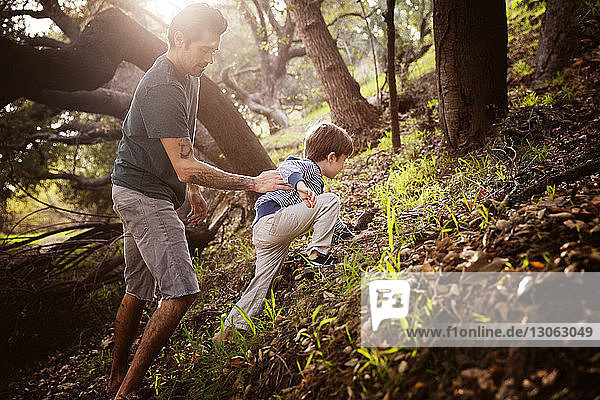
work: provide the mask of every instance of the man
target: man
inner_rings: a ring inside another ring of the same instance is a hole
[[[184,225],[178,218],[175,209],[181,206],[187,193],[191,206],[188,222],[194,224],[206,219],[207,206],[197,185],[223,189],[265,192],[287,188],[277,171],[265,171],[256,178],[228,173],[194,159],[191,139],[194,135],[196,114],[198,106],[199,78],[208,64],[212,64],[214,52],[218,50],[221,34],[227,29],[227,22],[219,11],[203,3],[189,5],[173,18],[168,31],[169,48],[166,54],[161,55],[140,81],[123,124],[123,137],[120,143],[112,177],[114,210],[122,218],[124,229],[125,282],[126,291],[116,317],[113,361],[107,389],[122,398],[136,390],[150,365],[196,297],[199,289],[186,241]],[[145,301],[155,298],[162,300],[145,328],[141,341],[129,368],[127,364],[129,351],[137,330]]]

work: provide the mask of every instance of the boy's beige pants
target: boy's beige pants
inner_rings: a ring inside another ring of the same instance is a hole
[[[242,309],[248,318],[257,317],[264,307],[264,301],[273,280],[279,272],[287,254],[291,242],[297,237],[314,228],[311,244],[307,247],[307,255],[315,250],[322,254],[328,254],[330,249],[335,225],[339,214],[339,197],[332,193],[324,193],[317,196],[315,208],[309,208],[303,203],[283,208],[272,214],[260,218],[253,227],[253,243],[256,250],[256,256],[255,275],[240,299],[225,320],[225,325],[247,330],[248,324],[238,309]]]

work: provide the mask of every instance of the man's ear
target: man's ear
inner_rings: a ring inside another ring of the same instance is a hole
[[[337,161],[337,157],[335,153],[336,152],[330,152],[327,157],[327,159],[329,162],[333,162]]]
[[[184,43],[184,39],[183,32],[179,31],[175,31],[173,38],[174,38],[174,42],[176,47],[183,47]]]

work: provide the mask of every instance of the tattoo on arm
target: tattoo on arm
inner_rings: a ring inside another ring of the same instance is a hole
[[[180,158],[183,159],[189,159],[193,153],[193,149],[189,139],[183,139],[179,141]]]
[[[197,171],[191,175],[189,181],[194,184],[211,187],[216,189],[235,190],[248,190],[253,188],[254,182],[251,177],[227,173],[211,168],[209,169]]]

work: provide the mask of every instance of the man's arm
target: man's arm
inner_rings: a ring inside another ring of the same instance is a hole
[[[265,171],[256,177],[228,173],[194,158],[192,143],[188,137],[182,137],[180,138],[162,138],[160,139],[176,173],[180,181],[186,183],[190,183],[217,189],[234,190],[248,190],[263,193],[280,189],[291,190],[289,186],[285,185],[278,171]]]

